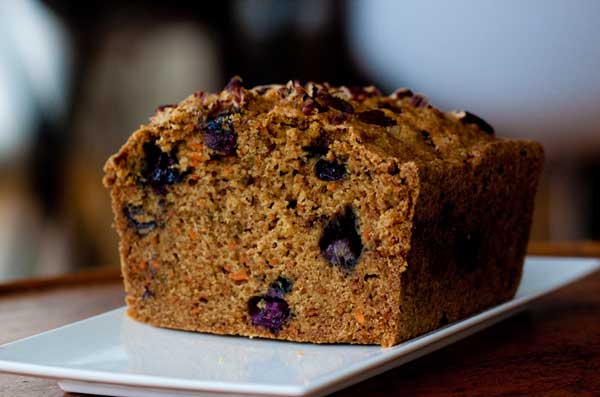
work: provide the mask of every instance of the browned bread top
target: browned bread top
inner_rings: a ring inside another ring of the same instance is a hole
[[[251,127],[265,148],[282,142],[291,137],[281,134],[287,130],[270,126],[293,127],[299,136],[293,138],[303,141],[305,148],[335,159],[335,147],[346,144],[368,151],[379,160],[389,159],[388,165],[393,168],[396,162],[414,161],[457,160],[473,157],[486,144],[498,139],[490,125],[474,114],[464,111],[443,112],[430,105],[424,96],[403,88],[387,96],[374,87],[335,87],[328,84],[310,83],[303,85],[296,81],[291,81],[284,85],[268,85],[245,89],[239,77],[234,77],[220,93],[197,92],[175,105],[160,106],[147,125],[141,127],[137,135],[153,134],[159,147],[168,152],[176,142],[182,141],[181,131],[188,132],[192,141],[197,141],[196,149],[201,145],[203,157],[237,154],[241,159],[257,142],[241,141],[235,132],[242,124]],[[106,184],[111,185],[115,175],[115,163],[123,159],[124,153],[122,149],[106,166]],[[183,173],[195,161],[187,159],[183,151],[177,154],[185,159],[178,163]],[[130,143],[145,141],[134,135]]]

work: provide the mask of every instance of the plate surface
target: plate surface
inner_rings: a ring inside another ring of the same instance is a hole
[[[120,396],[154,397],[173,396],[244,396],[252,395],[317,396],[328,394],[395,367],[468,336],[525,308],[535,299],[600,268],[600,261],[595,259],[529,257],[526,261],[524,275],[516,297],[510,301],[481,313],[393,347],[384,349],[377,346],[318,345],[202,334],[156,328],[135,322],[127,317],[123,308],[1,346],[0,351],[0,371],[58,379],[60,385],[65,391]]]

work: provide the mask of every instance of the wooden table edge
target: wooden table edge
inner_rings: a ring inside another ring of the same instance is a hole
[[[5,294],[16,293],[31,290],[40,290],[71,286],[76,286],[98,284],[115,282],[121,280],[121,272],[120,268],[112,266],[102,267],[97,269],[81,271],[76,273],[44,277],[37,277],[29,279],[19,279],[0,284],[0,294]]]

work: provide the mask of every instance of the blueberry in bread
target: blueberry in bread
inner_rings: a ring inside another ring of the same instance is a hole
[[[543,161],[542,147],[535,142],[496,138],[490,125],[470,112],[443,112],[428,104],[426,98],[405,89],[384,97],[375,87],[335,87],[325,84],[291,82],[248,89],[235,77],[220,94],[197,93],[177,104],[159,108],[146,125],[141,126],[106,164],[104,183],[111,190],[129,313],[136,320],[162,327],[205,332],[323,343],[357,343],[390,346],[512,298],[519,284],[532,216],[534,196]]]

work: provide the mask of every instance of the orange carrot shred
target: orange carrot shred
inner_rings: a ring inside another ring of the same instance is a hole
[[[231,273],[229,274],[229,278],[234,281],[238,282],[241,281],[245,281],[249,279],[249,277],[245,270],[242,270],[237,272]]]
[[[355,313],[355,317],[357,322],[362,325],[364,325],[365,322],[365,318],[363,314],[360,310],[357,310]]]

